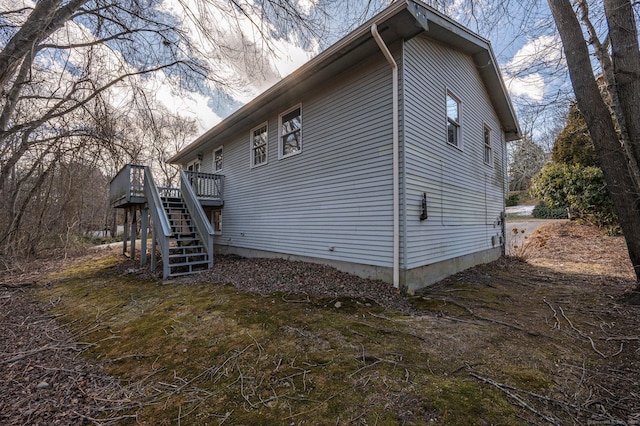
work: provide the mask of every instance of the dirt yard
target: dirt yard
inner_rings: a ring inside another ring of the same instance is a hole
[[[323,266],[277,260],[220,258],[213,270],[190,280],[162,283],[111,252],[59,265],[45,262],[19,274],[6,275],[0,284],[0,365],[3,396],[0,400],[0,424],[15,425],[138,424],[354,424],[462,424],[607,424],[640,425],[640,308],[626,303],[635,283],[622,238],[606,236],[596,229],[571,223],[554,223],[543,226],[514,249],[515,256],[460,273],[410,298],[378,282],[359,279]]]

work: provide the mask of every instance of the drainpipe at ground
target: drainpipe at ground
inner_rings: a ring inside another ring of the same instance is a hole
[[[373,37],[390,65],[392,69],[392,81],[393,103],[392,112],[393,128],[392,132],[393,144],[393,284],[395,288],[399,288],[399,254],[400,250],[399,243],[399,168],[398,164],[399,160],[399,122],[398,99],[398,67],[391,53],[377,30],[377,26],[374,22],[371,27],[371,32]]]

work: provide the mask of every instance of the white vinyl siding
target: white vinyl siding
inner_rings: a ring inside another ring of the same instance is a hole
[[[500,227],[497,221],[503,209],[506,186],[504,164],[505,149],[503,133],[494,132],[493,168],[487,168],[483,160],[485,147],[482,131],[484,125],[494,129],[500,129],[499,121],[471,57],[419,36],[405,42],[403,95],[404,179],[405,211],[403,217],[405,231],[403,267],[410,269],[494,248],[491,238],[500,234]],[[446,135],[442,118],[446,116],[446,93],[455,94],[463,107],[459,147],[464,147],[463,151],[453,152],[449,144],[442,142]],[[428,220],[420,221],[422,194],[427,193]]]
[[[267,151],[267,164],[251,169],[247,168],[247,135],[253,127],[240,130],[236,136],[225,140],[225,188],[224,225],[221,236],[216,236],[216,246],[229,246],[323,259],[388,267],[392,266],[393,218],[392,199],[392,111],[391,72],[383,56],[376,55],[331,80],[291,101],[301,103],[292,109],[272,107],[257,122],[268,120],[269,129],[279,128],[278,132],[268,131],[268,145],[279,145],[282,137],[281,120],[298,107],[304,115],[301,132],[304,140],[304,155],[290,155],[287,161],[278,161],[281,149]]]

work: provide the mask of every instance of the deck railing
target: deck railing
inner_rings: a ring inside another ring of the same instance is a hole
[[[156,186],[149,168],[145,167],[144,187],[146,194],[153,225],[151,259],[151,269],[155,270],[156,265],[155,248],[157,243],[159,245],[163,264],[163,279],[167,278],[169,274],[169,239],[172,234],[171,229],[167,215],[162,203],[158,189]]]
[[[180,175],[182,197],[186,205],[198,233],[208,255],[209,268],[213,268],[213,259],[214,255],[213,250],[213,246],[214,230],[205,213],[189,178],[186,172],[182,171]]]
[[[179,188],[171,187],[158,187],[158,190],[161,197],[168,198],[180,198],[181,196],[180,190]]]
[[[142,198],[145,196],[144,192],[145,166],[126,164],[110,182],[110,202],[112,206],[116,205],[129,203],[134,198]]]
[[[196,195],[200,199],[213,199],[222,200],[223,198],[224,184],[224,176],[216,174],[188,171],[183,171],[187,180],[191,185]]]

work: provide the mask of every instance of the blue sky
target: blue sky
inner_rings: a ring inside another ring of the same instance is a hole
[[[560,90],[567,91],[568,84],[562,58],[561,45],[556,35],[546,1],[531,1],[513,5],[509,12],[518,19],[507,18],[505,11],[492,11],[487,7],[491,0],[475,0],[476,7],[484,4],[483,16],[474,16],[468,8],[468,0],[452,0],[446,10],[452,17],[491,41],[495,53],[500,63],[504,78],[520,116],[529,115],[525,110],[546,104],[549,98],[555,98]],[[301,65],[389,4],[389,0],[354,0],[330,4],[328,8],[328,33],[320,40],[313,40],[302,48],[293,38],[271,40],[276,49],[268,61],[275,72],[262,76],[258,75],[247,81],[244,92],[232,92],[221,103],[218,98],[208,101],[214,115],[199,109],[198,117],[201,132],[206,130],[237,108]],[[314,5],[318,0],[298,0],[304,9],[312,13]],[[545,126],[532,124],[524,127],[535,128],[539,131]],[[541,123],[549,123],[546,119],[539,117]],[[563,97],[562,103],[567,103]]]
[[[211,61],[212,77],[230,82],[225,88],[206,82],[199,85],[200,90],[190,89],[175,90],[180,85],[175,76],[158,73],[146,77],[138,82],[147,92],[155,94],[156,101],[173,113],[196,119],[199,134],[206,131],[243,104],[250,100],[390,4],[391,0],[294,0],[308,19],[320,19],[327,24],[326,32],[315,37],[300,39],[296,33],[287,34],[280,29],[268,27],[268,41],[260,38],[265,35],[257,32],[255,23],[260,21],[259,16],[247,17],[236,14],[235,22],[229,22],[228,16],[235,16],[228,0],[210,0],[205,4],[218,5],[202,12],[197,6],[199,0],[160,0],[158,8],[168,16],[173,16],[198,47],[203,57],[219,58],[217,46],[209,44],[194,19],[207,23],[207,31],[214,32],[232,51],[235,46],[239,52],[249,43],[255,50],[251,59],[231,57],[228,61]],[[559,90],[567,88],[566,72],[564,71],[560,45],[553,27],[546,0],[513,1],[509,2],[494,0],[432,0],[432,2],[446,5],[442,11],[491,41],[516,107],[520,111],[547,103]],[[92,35],[80,22],[71,22],[64,30],[53,35],[69,42],[90,40]],[[135,68],[123,54],[104,45],[100,52],[106,61]],[[131,90],[114,87],[112,95],[114,104],[125,104]],[[13,0],[9,2],[0,1],[0,10],[20,6],[33,7],[33,0]],[[85,65],[81,48],[69,52],[68,62],[81,67]],[[321,1],[327,14],[318,14],[316,8]],[[193,16],[185,13],[183,5],[190,6]],[[510,4],[508,10],[496,9],[502,4]]]

